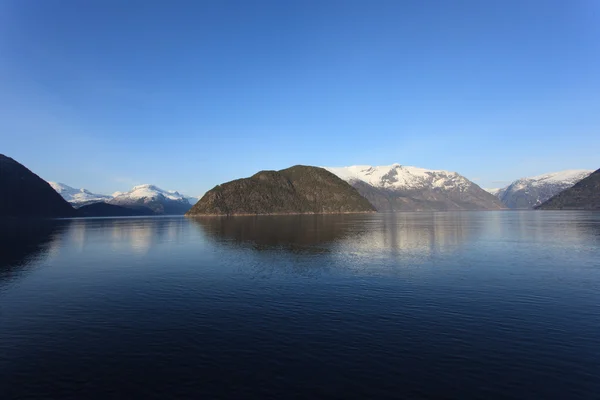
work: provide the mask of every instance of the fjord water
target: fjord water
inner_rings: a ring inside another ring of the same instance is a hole
[[[366,215],[289,216],[188,219],[181,217],[90,219],[6,222],[1,225],[2,251],[0,258],[0,392],[3,398],[340,398],[598,398],[600,387],[600,213],[583,212],[526,212],[403,213]]]

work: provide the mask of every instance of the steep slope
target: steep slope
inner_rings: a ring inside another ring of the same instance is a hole
[[[45,181],[21,164],[11,158],[4,155],[0,154],[0,216],[39,217],[70,217],[75,215],[75,210]]]
[[[91,192],[85,189],[76,189],[65,184],[61,183],[53,182],[49,181],[50,186],[64,198],[68,202],[75,207],[80,207],[84,205],[89,204],[108,201],[113,198],[111,196],[91,193]]]
[[[463,210],[489,210],[505,208],[498,199],[458,173],[438,170],[430,170],[397,164],[387,166],[372,166],[364,165],[345,167],[324,167],[329,171],[348,182],[353,186],[376,207],[378,211]]]
[[[571,187],[591,174],[592,170],[565,170],[567,171],[554,172],[532,177],[518,179],[505,188],[501,189],[497,194],[498,198],[508,207],[514,209],[530,209],[541,204],[564,190]]]
[[[77,209],[78,215],[82,217],[99,217],[122,216],[136,216],[155,215],[150,209],[139,208],[141,209],[136,209],[128,208],[103,202],[97,202],[81,206]]]
[[[536,208],[544,210],[569,209],[582,210],[600,210],[600,168],[571,187],[566,189],[553,197]]]
[[[186,215],[232,215],[255,214],[295,214],[330,213],[373,212],[373,208],[365,198],[361,197],[357,191],[345,182],[324,169],[316,167],[298,165],[281,171],[261,171],[249,178],[240,179],[219,185],[207,192],[197,204]]]
[[[175,191],[167,191],[150,184],[135,186],[130,192],[117,192],[113,194],[114,197],[107,203],[141,211],[149,210],[158,215],[181,215],[186,213],[192,207],[186,197]]]

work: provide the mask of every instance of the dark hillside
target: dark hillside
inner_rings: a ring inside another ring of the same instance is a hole
[[[76,215],[76,212],[71,205],[67,202],[44,180],[21,164],[9,157],[0,154],[0,216],[33,217],[71,217]]]
[[[561,192],[536,208],[543,210],[570,210],[600,210],[600,169],[594,172],[571,187]]]
[[[346,182],[322,168],[299,165],[279,171],[261,171],[249,178],[235,180],[215,187],[204,195],[201,199],[186,215],[232,215],[255,214],[299,214],[310,213],[314,214],[331,213],[374,212],[373,206]]]

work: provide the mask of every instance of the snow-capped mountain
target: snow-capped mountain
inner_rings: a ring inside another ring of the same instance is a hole
[[[192,196],[187,196],[185,197],[192,206],[198,202],[200,200],[201,196],[196,197]]]
[[[144,208],[152,210],[155,214],[184,214],[192,207],[187,197],[175,191],[169,191],[161,189],[154,185],[148,184],[134,186],[131,191],[125,192],[117,192],[113,193],[113,197],[108,203],[134,209],[142,209]]]
[[[486,191],[491,194],[495,196],[499,195],[497,194],[503,189],[501,188],[482,188]]]
[[[75,207],[80,207],[84,205],[89,204],[100,202],[104,202],[109,200],[113,197],[107,195],[97,194],[92,193],[85,189],[78,189],[74,188],[62,183],[54,182],[49,181],[50,186],[57,192],[67,201]]]
[[[161,189],[154,185],[147,184],[135,186],[131,191],[125,192],[116,192],[111,195],[94,194],[85,189],[76,189],[65,184],[54,182],[48,182],[53,189],[76,208],[95,203],[104,202],[130,208],[146,214],[150,211],[155,214],[183,214],[194,204],[199,200],[197,197],[185,196],[176,191],[169,191]]]
[[[504,208],[498,199],[458,173],[440,170],[431,170],[410,166],[403,166],[399,164],[384,166],[373,166],[363,165],[344,167],[323,167],[352,185],[380,211],[389,211],[446,210],[489,209],[499,209]]]
[[[501,189],[496,195],[507,207],[515,209],[529,209],[541,204],[562,191],[571,187],[581,180],[590,175],[593,170],[568,170],[550,173],[532,177],[518,179],[506,187]]]
[[[564,190],[553,197],[536,208],[544,210],[600,210],[600,168],[569,188]]]

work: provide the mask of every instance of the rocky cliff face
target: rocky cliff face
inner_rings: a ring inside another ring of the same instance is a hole
[[[579,210],[600,210],[600,169],[594,172],[571,187],[564,190],[536,208],[544,210],[570,209]]]
[[[492,210],[505,208],[501,202],[494,196],[459,174],[454,172],[435,170],[431,170],[415,167],[394,164],[390,166],[371,166],[329,167],[325,168],[348,182],[354,187],[380,211],[410,211],[433,210],[439,211],[452,210]]]
[[[261,171],[249,178],[235,180],[215,187],[204,195],[200,200],[186,215],[224,215],[329,213],[374,212],[374,207],[353,188],[335,175],[321,168],[306,166],[295,166],[281,171]]]
[[[71,217],[77,215],[72,206],[68,203],[45,181],[21,164],[11,158],[4,155],[0,154],[0,216],[19,217]]]

